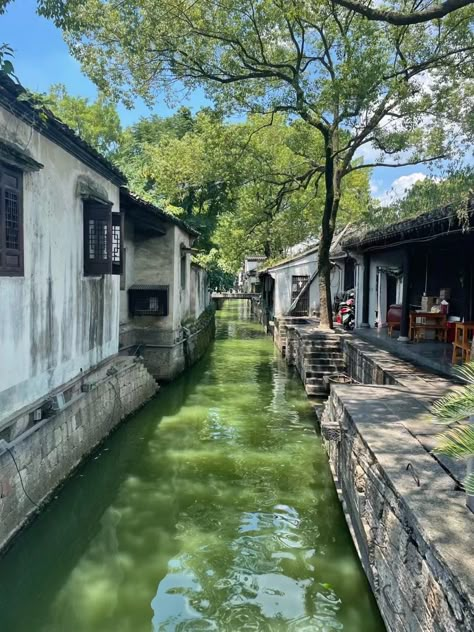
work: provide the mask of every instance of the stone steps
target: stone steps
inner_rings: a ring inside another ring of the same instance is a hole
[[[305,353],[316,352],[329,351],[327,352],[336,351],[340,351],[340,345],[334,341],[330,343],[318,344],[313,344],[309,345],[307,344],[303,345],[303,349]]]
[[[343,364],[338,366],[334,366],[317,369],[313,369],[305,372],[305,384],[311,380],[317,378],[321,380],[325,375],[332,375],[338,373],[344,373],[345,368]]]
[[[305,369],[310,370],[315,367],[322,367],[336,365],[344,365],[344,359],[341,353],[338,357],[324,358],[312,358],[305,361],[304,365]]]
[[[339,350],[329,351],[320,350],[316,351],[305,352],[305,360],[310,360],[315,361],[327,359],[338,358],[343,357],[343,353]]]
[[[316,384],[318,385],[308,384],[305,387],[305,388],[307,395],[312,396],[326,397],[327,395],[327,389],[325,385],[321,383]]]
[[[344,356],[341,350],[341,338],[336,334],[329,334],[318,334],[311,338],[303,340],[303,364],[304,374],[303,379],[308,396],[322,397],[327,395],[328,386],[324,381],[324,377],[330,375],[337,373],[342,373],[345,369]]]

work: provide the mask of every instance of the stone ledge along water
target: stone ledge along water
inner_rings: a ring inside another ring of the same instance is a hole
[[[115,432],[64,487],[36,521],[20,535],[0,562],[0,632],[83,632],[260,631],[381,632],[385,629],[355,550],[332,482],[326,455],[314,430],[314,414],[298,378],[285,364],[251,316],[247,302],[228,301],[218,315],[216,340],[208,354],[191,370],[160,391],[160,395]]]

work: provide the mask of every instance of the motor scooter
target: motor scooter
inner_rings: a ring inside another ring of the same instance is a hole
[[[340,323],[347,330],[353,330],[355,325],[355,296],[354,292],[349,292],[347,298],[339,303],[339,310],[336,318],[336,322]]]

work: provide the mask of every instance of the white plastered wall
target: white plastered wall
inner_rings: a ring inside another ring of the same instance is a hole
[[[0,277],[0,421],[21,408],[38,399],[117,352],[119,329],[119,276],[83,277],[83,203],[77,192],[78,178],[86,178],[98,185],[113,205],[112,210],[119,211],[119,192],[118,187],[57,145],[0,107],[0,137],[28,151],[33,158],[45,167],[40,170],[23,176],[24,253],[24,277]]]

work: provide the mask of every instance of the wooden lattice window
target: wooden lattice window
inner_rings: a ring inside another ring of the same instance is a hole
[[[124,270],[124,249],[123,245],[124,237],[124,213],[112,213],[112,274],[117,275],[121,275]]]
[[[0,276],[22,276],[24,272],[23,220],[22,197],[22,172],[10,169],[0,168]]]
[[[169,286],[140,285],[136,285],[129,288],[129,305],[131,316],[167,316],[169,312],[168,304]]]
[[[94,201],[85,201],[84,206],[84,275],[121,274],[123,266],[123,224],[122,213],[112,213],[110,205]]]

